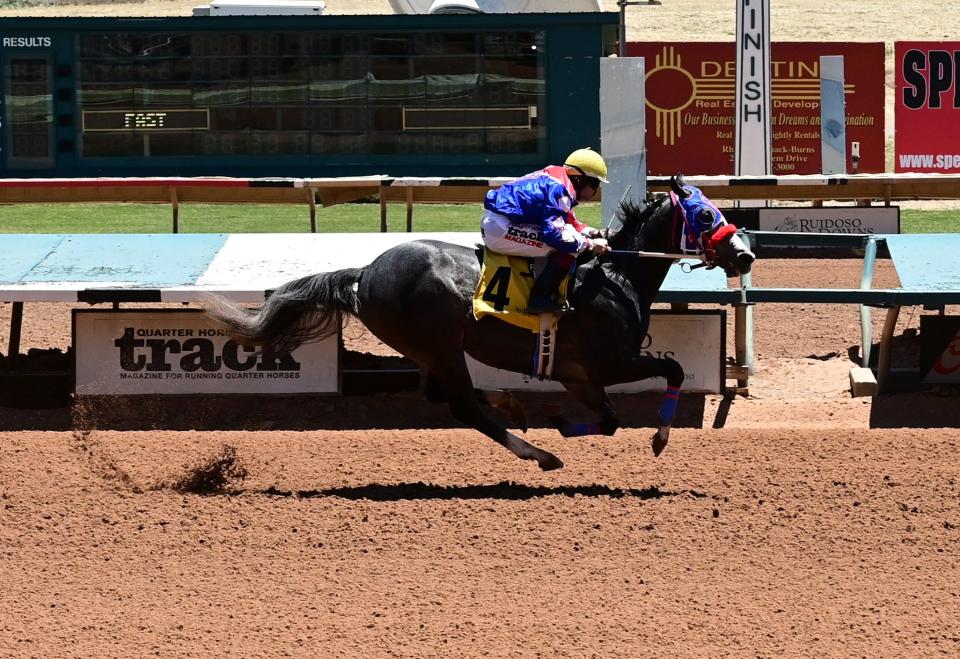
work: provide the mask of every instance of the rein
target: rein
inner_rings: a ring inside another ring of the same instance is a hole
[[[611,249],[606,252],[607,254],[653,258],[663,258],[675,260],[678,259],[693,259],[705,261],[705,256],[701,254],[688,254],[661,252],[618,250]]]
[[[674,260],[683,259],[699,260],[701,262],[693,266],[687,263],[681,263],[681,270],[686,273],[699,268],[711,267],[704,254],[685,254],[622,250],[608,250],[606,254],[610,254],[622,256],[630,256],[652,258],[662,258]]]
[[[685,259],[695,259],[702,262],[693,266],[686,264],[682,264],[682,268],[685,272],[689,272],[694,269],[708,266],[709,265],[704,254],[689,254],[661,252],[624,250],[609,249],[605,254],[621,256],[630,256],[644,258],[663,258],[672,260]],[[622,206],[629,193],[632,186],[628,185],[621,197],[618,207]],[[608,240],[612,220],[607,226],[604,232],[603,237]]]
[[[604,255],[668,259],[674,261],[686,259],[700,261],[694,265],[681,260],[680,267],[685,274],[699,268],[713,269],[720,265],[720,250],[725,241],[731,240],[738,231],[736,226],[726,221],[721,211],[696,188],[682,185],[682,179],[678,176],[671,179],[671,193],[664,198],[671,203],[673,212],[671,238],[666,248],[674,250],[661,252],[608,249]],[[622,214],[625,208],[624,203],[629,191],[629,185],[620,200],[619,209]],[[602,235],[609,240],[611,236],[610,228],[616,215],[608,224]],[[638,220],[641,224],[650,218],[645,208]],[[624,227],[621,219],[621,229],[613,233],[616,237]],[[651,204],[648,196],[648,210]],[[679,179],[679,188],[675,186]],[[696,217],[687,217],[695,213]],[[637,244],[635,236],[633,244]]]

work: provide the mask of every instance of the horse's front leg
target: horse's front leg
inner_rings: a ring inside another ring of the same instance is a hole
[[[633,381],[645,379],[652,377],[663,377],[667,383],[666,390],[658,412],[658,428],[651,441],[651,447],[655,456],[659,456],[667,445],[670,431],[675,418],[679,400],[680,391],[685,377],[683,369],[678,362],[669,358],[659,358],[643,355],[636,355],[630,362],[630,370],[633,375],[629,381]]]
[[[601,385],[577,382],[561,382],[568,392],[591,411],[599,415],[599,421],[593,422],[574,422],[567,419],[558,411],[550,416],[560,433],[565,437],[577,437],[589,435],[613,435],[620,426],[619,418],[612,403]]]
[[[679,363],[669,358],[659,358],[642,355],[635,355],[621,362],[627,371],[616,374],[619,382],[631,382],[654,377],[663,377],[667,383],[666,391],[658,411],[657,430],[651,441],[651,447],[655,456],[659,456],[667,445],[670,431],[676,415],[680,391],[684,378],[684,372]],[[572,437],[588,435],[613,435],[620,426],[617,413],[602,386],[588,383],[569,383],[563,382],[564,386],[572,395],[589,409],[600,416],[600,421],[592,423],[578,423],[569,421],[558,413],[551,417],[561,434],[566,437]]]
[[[526,433],[528,429],[528,424],[526,414],[524,409],[512,392],[505,390],[478,390],[482,396],[484,401],[488,403],[493,407],[506,412],[512,423]]]

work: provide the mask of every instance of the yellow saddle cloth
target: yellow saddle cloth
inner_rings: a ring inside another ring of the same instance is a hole
[[[492,251],[485,247],[480,279],[473,298],[473,313],[477,320],[490,313],[511,324],[528,329],[533,332],[540,332],[541,328],[539,316],[525,313],[533,283],[536,277],[535,266],[535,259],[527,257],[508,256]],[[559,289],[560,304],[566,304],[569,277],[565,277]]]

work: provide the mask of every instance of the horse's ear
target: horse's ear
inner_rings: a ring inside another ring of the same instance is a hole
[[[686,186],[682,173],[677,173],[671,177],[670,181],[671,189],[679,198],[684,199],[690,197],[692,193]]]

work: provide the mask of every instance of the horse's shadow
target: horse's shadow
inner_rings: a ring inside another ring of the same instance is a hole
[[[616,488],[598,484],[567,486],[533,486],[507,481],[485,485],[456,485],[446,486],[420,482],[412,483],[384,484],[375,483],[365,485],[312,490],[282,490],[273,486],[259,492],[264,495],[279,497],[314,498],[336,498],[382,502],[421,500],[436,500],[440,501],[489,499],[498,500],[524,501],[548,496],[630,498],[646,500],[687,495],[700,498],[708,495],[692,490],[675,492],[652,486],[644,488]],[[251,494],[248,489],[243,494]]]

